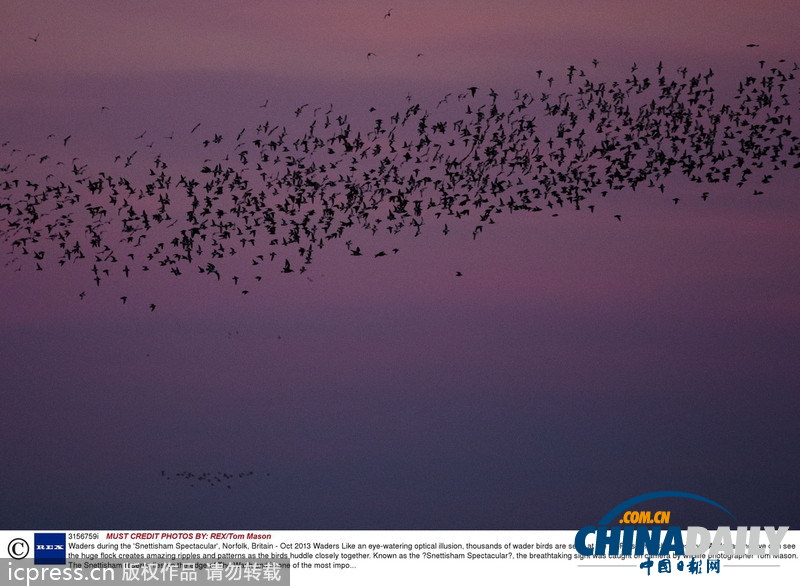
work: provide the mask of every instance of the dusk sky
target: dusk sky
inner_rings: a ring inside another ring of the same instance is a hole
[[[345,238],[330,240],[304,272],[281,273],[283,253],[263,270],[250,263],[257,250],[219,261],[221,279],[199,272],[209,259],[187,264],[179,277],[160,267],[123,276],[118,268],[96,285],[91,262],[59,264],[53,243],[41,261],[11,245],[8,214],[0,207],[0,445],[2,528],[573,529],[594,522],[615,505],[641,493],[668,490],[696,493],[727,507],[742,525],[800,525],[796,494],[800,365],[800,211],[796,151],[779,170],[768,166],[745,185],[693,183],[676,171],[664,180],[664,193],[647,185],[586,196],[593,207],[499,214],[473,239],[476,211],[466,220],[432,218],[419,235],[353,228]],[[571,65],[596,82],[658,77],[659,62],[669,80],[714,72],[715,108],[733,102],[739,83],[777,67],[796,76],[800,3],[773,1],[640,2],[518,1],[188,1],[122,3],[46,1],[0,3],[0,168],[0,186],[16,177],[21,185],[0,191],[0,204],[23,198],[26,181],[74,181],[73,165],[145,185],[156,154],[169,164],[176,210],[188,205],[178,177],[200,175],[206,159],[232,153],[239,132],[251,142],[265,120],[297,135],[326,110],[345,117],[363,134],[413,103],[432,113],[449,93],[442,116],[463,114],[474,86],[476,104],[489,104],[492,90],[507,104],[515,93],[576,92],[566,78]],[[798,136],[798,82],[787,83],[791,134]],[[205,472],[234,476],[218,484],[196,479]],[[704,510],[692,510],[679,524],[702,524]],[[553,133],[537,101],[543,137]],[[354,257],[344,239],[365,252]]]

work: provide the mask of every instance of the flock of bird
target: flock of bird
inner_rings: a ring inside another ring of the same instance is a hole
[[[232,484],[238,480],[251,477],[256,473],[252,470],[234,473],[222,472],[208,472],[206,471],[197,473],[189,471],[181,471],[171,474],[165,470],[161,470],[161,478],[165,480],[175,479],[184,482],[188,482],[190,487],[200,486],[206,484],[211,487],[225,487],[228,489],[232,489]]]
[[[433,229],[445,236],[456,230],[475,238],[506,215],[525,213],[555,216],[563,212],[600,213],[602,199],[616,191],[650,187],[655,194],[670,191],[673,176],[701,186],[692,197],[707,199],[711,184],[747,185],[757,197],[781,170],[800,168],[800,139],[795,129],[798,106],[797,64],[760,62],[731,89],[728,99],[718,98],[712,70],[695,73],[658,63],[647,71],[636,65],[618,79],[596,79],[598,61],[583,70],[572,65],[556,77],[535,70],[530,87],[502,95],[490,88],[470,87],[426,105],[407,96],[402,107],[383,112],[370,107],[371,123],[361,124],[333,106],[301,105],[286,117],[261,122],[237,131],[204,133],[202,122],[185,131],[204,158],[190,173],[177,172],[150,140],[145,130],[105,168],[98,169],[70,151],[70,136],[49,136],[50,152],[28,152],[0,139],[0,238],[9,248],[7,265],[18,269],[26,262],[37,271],[54,266],[85,265],[95,288],[110,278],[131,279],[143,271],[162,270],[179,276],[190,271],[233,285],[245,295],[262,280],[269,265],[282,274],[305,272],[321,248],[341,242],[350,255],[379,258],[399,252],[399,240],[385,245],[395,235]],[[669,198],[676,204],[689,196],[682,192]]]

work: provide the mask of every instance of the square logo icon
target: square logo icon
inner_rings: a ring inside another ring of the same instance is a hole
[[[66,537],[65,533],[34,533],[34,564],[66,564]]]

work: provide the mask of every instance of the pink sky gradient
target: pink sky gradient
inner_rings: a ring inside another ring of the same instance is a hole
[[[98,288],[81,271],[0,268],[0,389],[4,394],[0,443],[24,447],[3,457],[0,524],[8,527],[193,527],[534,529],[578,527],[628,497],[652,490],[689,490],[726,505],[745,524],[797,524],[794,460],[800,441],[791,413],[798,412],[800,206],[796,170],[787,168],[759,199],[733,185],[705,186],[670,178],[669,191],[622,191],[597,200],[596,212],[504,216],[474,241],[466,224],[445,237],[439,232],[359,238],[369,256],[352,258],[340,243],[324,249],[307,275],[270,273],[248,294],[198,275],[140,274],[130,281],[112,280]],[[719,99],[729,99],[743,75],[760,70],[758,60],[795,62],[800,4],[788,2],[668,2],[356,1],[188,1],[132,3],[37,1],[0,6],[0,136],[27,152],[77,156],[97,170],[112,169],[113,155],[138,148],[133,137],[146,130],[179,170],[196,169],[205,154],[198,141],[216,131],[229,135],[268,118],[295,125],[294,107],[334,106],[365,129],[378,116],[404,106],[407,94],[431,108],[446,94],[471,87],[544,91],[535,70],[564,79],[569,64],[610,79],[625,75],[634,62],[651,77],[660,59],[671,69],[716,70]],[[185,486],[163,485],[160,469],[257,468],[263,474],[229,494],[187,494]],[[65,497],[61,507],[46,499],[54,483]],[[57,150],[50,134],[72,137],[69,148]],[[401,253],[376,260],[371,253],[396,245]]]

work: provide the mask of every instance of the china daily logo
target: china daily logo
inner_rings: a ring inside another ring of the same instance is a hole
[[[66,564],[66,537],[65,533],[34,533],[34,564]]]
[[[735,517],[721,505],[704,497],[692,493],[669,491],[661,491],[646,494],[627,500],[611,510],[594,526],[585,526],[576,533],[574,544],[576,552],[584,557],[603,556],[658,556],[662,557],[697,556],[707,559],[740,556],[778,555],[789,527],[736,527],[722,526],[713,531],[703,527],[687,527],[685,540],[680,526],[670,525],[670,511],[647,511],[630,509],[651,500],[665,498],[684,498],[700,501],[722,510],[735,521]],[[613,522],[620,516],[618,524]]]

